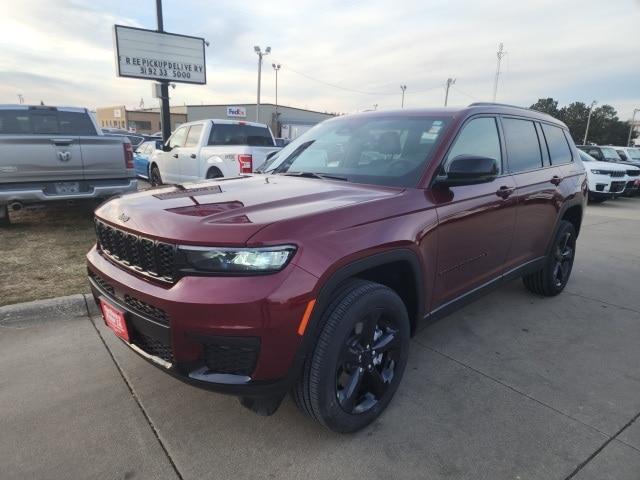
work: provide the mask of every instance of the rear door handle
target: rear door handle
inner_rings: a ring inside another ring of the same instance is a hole
[[[196,159],[196,154],[192,154],[191,153],[190,158],[195,159]]]
[[[504,199],[508,198],[515,190],[515,187],[502,186],[496,191],[496,195]]]
[[[178,154],[173,154],[173,156],[174,158],[178,158]]]
[[[554,175],[550,181],[553,184],[557,186],[558,185],[562,182],[563,179],[560,177],[556,175]]]

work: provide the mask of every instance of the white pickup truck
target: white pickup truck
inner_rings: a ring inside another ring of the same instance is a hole
[[[132,145],[126,137],[105,137],[86,108],[14,105],[0,105],[0,226],[8,225],[9,221],[9,210],[16,211],[22,209],[24,205],[57,201],[73,201],[89,199],[101,199],[138,190],[134,171]]]
[[[208,119],[183,124],[175,130],[162,149],[157,151],[150,157],[150,182],[154,185],[165,183],[178,183],[203,179],[238,176],[239,174],[252,172],[263,163],[269,154],[279,150],[268,126],[258,123],[217,119]]]

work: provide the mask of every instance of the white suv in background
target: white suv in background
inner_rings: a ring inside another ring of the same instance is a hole
[[[249,122],[228,120],[208,119],[183,124],[175,130],[161,150],[157,150],[150,158],[150,181],[153,186],[165,183],[178,183],[211,178],[234,177],[244,173],[251,173],[264,162],[269,153],[279,150],[267,125]]]
[[[588,198],[590,202],[599,203],[624,193],[626,185],[627,168],[617,163],[599,161],[582,150],[578,149],[578,152],[586,170],[589,192]]]

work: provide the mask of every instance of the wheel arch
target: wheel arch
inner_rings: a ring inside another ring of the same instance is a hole
[[[321,307],[315,311],[311,319],[311,329],[315,334],[321,326],[321,319],[330,300],[344,282],[352,278],[359,278],[382,284],[394,290],[404,302],[410,319],[412,335],[416,332],[419,322],[423,317],[425,307],[424,296],[424,280],[420,261],[417,253],[408,248],[397,248],[358,259],[340,267],[332,273],[323,283],[317,296],[317,305]]]

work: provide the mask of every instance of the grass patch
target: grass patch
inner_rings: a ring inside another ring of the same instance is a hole
[[[11,225],[0,229],[0,306],[10,304],[79,293],[89,293],[89,288],[86,276],[85,255],[95,242],[93,215],[94,203],[89,202],[78,205],[57,205],[11,213]]]

